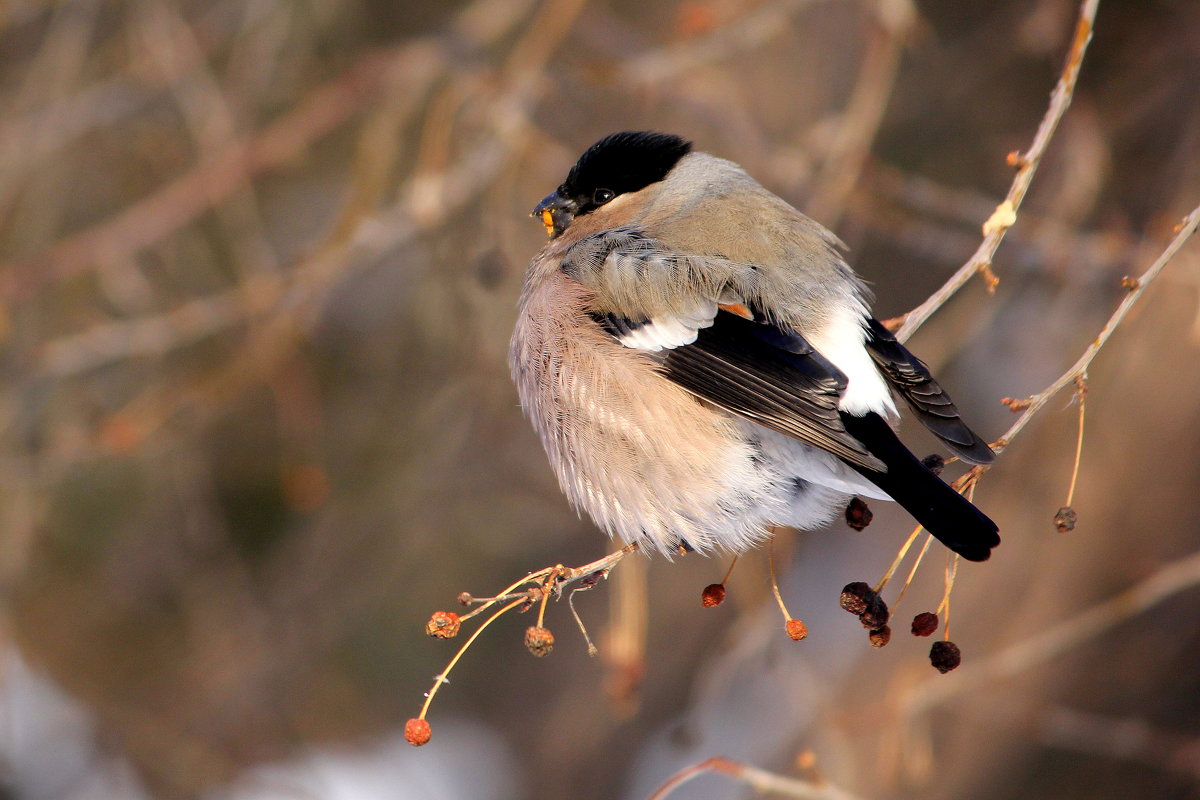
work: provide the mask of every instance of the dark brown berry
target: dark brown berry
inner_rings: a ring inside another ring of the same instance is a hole
[[[961,652],[957,645],[949,641],[938,641],[933,644],[930,653],[930,662],[940,673],[944,674],[958,667],[961,662]]]
[[[841,607],[850,613],[860,616],[866,611],[872,598],[876,596],[872,588],[866,582],[854,582],[845,586],[842,591],[839,602]]]
[[[862,531],[870,524],[873,519],[873,513],[864,501],[857,497],[852,498],[845,511],[845,519],[848,526],[856,531]]]
[[[871,630],[869,636],[871,646],[875,648],[881,648],[885,646],[890,642],[891,630],[889,626],[885,625],[880,628]]]
[[[884,600],[878,594],[872,593],[866,609],[860,616],[860,620],[865,628],[872,630],[880,629],[885,626],[889,620],[890,616],[888,608]]]
[[[799,641],[807,637],[808,633],[808,629],[804,622],[799,619],[793,618],[787,620],[785,624],[785,631],[790,638],[795,641]]]
[[[454,638],[459,632],[461,624],[459,615],[453,612],[437,611],[432,615],[425,628],[426,633],[430,636],[442,639]]]
[[[922,459],[921,464],[936,475],[940,475],[945,466],[945,459],[939,454],[935,453],[929,455]]]
[[[936,614],[929,612],[922,612],[914,617],[912,623],[911,631],[914,636],[926,637],[932,635],[938,628],[939,620]]]
[[[1077,521],[1077,512],[1070,506],[1064,506],[1057,511],[1054,518],[1054,522],[1057,530],[1061,533],[1071,532],[1075,529]]]
[[[406,740],[410,745],[417,746],[421,746],[427,743],[431,737],[431,727],[427,720],[420,718],[411,718],[405,723],[404,735]]]
[[[524,642],[527,649],[536,657],[545,657],[552,652],[555,640],[553,634],[546,627],[530,626],[525,633]]]
[[[706,608],[714,607],[721,604],[725,600],[726,590],[723,584],[719,583],[707,585],[702,592],[702,606]]]

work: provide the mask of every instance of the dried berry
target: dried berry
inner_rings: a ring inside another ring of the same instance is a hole
[[[474,599],[470,593],[464,591],[458,595],[457,600],[459,604],[465,607],[470,605]]]
[[[725,600],[726,590],[722,583],[715,583],[706,586],[702,592],[702,607],[709,608],[719,605]]]
[[[411,718],[405,723],[404,735],[406,740],[410,745],[417,746],[421,746],[427,743],[431,737],[431,727],[427,720],[420,718]]]
[[[914,636],[926,637],[932,635],[937,629],[939,620],[936,614],[929,612],[922,612],[914,617],[912,623],[911,631]]]
[[[866,611],[872,598],[876,596],[872,588],[865,582],[854,582],[845,586],[842,591],[839,603],[842,608],[851,613],[860,616]]]
[[[940,475],[945,466],[945,459],[939,454],[935,453],[929,455],[922,459],[921,464],[936,475]]]
[[[553,634],[545,627],[531,626],[526,630],[524,640],[525,646],[534,656],[545,657],[552,652],[555,640]]]
[[[933,644],[930,653],[930,662],[940,673],[944,674],[958,667],[961,662],[961,652],[957,645],[949,641],[938,641]]]
[[[856,531],[862,531],[870,524],[873,519],[873,514],[865,502],[857,497],[852,498],[845,511],[845,519],[848,526]]]
[[[426,633],[430,636],[442,639],[454,638],[459,632],[461,625],[459,615],[453,612],[437,611],[432,615],[425,628]]]
[[[1054,518],[1054,522],[1057,530],[1061,533],[1065,533],[1075,529],[1077,521],[1077,512],[1070,506],[1064,506],[1057,511]]]
[[[808,633],[808,629],[804,622],[799,619],[792,618],[787,620],[785,624],[785,630],[787,634],[792,640],[797,641],[801,640],[807,637]]]
[[[884,600],[878,595],[873,592],[868,601],[867,607],[860,616],[860,620],[865,627],[871,630],[879,629],[885,626],[889,620],[890,616],[888,608]]]
[[[881,648],[885,646],[889,643],[891,635],[891,630],[889,626],[883,625],[882,627],[870,631],[869,637],[871,646],[875,648]]]

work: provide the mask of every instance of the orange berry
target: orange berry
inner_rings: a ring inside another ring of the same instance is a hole
[[[427,743],[431,737],[431,727],[427,720],[420,718],[412,718],[406,721],[404,734],[407,742],[414,746],[421,746]]]
[[[453,612],[436,611],[427,623],[425,628],[427,635],[437,638],[444,639],[454,638],[458,633],[461,625],[459,615]]]
[[[726,590],[724,585],[720,583],[716,583],[706,586],[702,592],[702,607],[709,608],[719,605],[725,600]]]

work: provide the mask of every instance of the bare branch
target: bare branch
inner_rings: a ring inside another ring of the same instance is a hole
[[[623,82],[635,86],[653,86],[660,85],[703,64],[718,63],[738,53],[756,48],[787,31],[791,17],[801,8],[812,4],[814,0],[780,0],[762,4],[735,23],[693,42],[681,43],[654,50],[633,59],[622,66],[619,73]]]
[[[997,452],[1002,452],[1040,409],[1056,394],[1085,374],[1089,366],[1149,286],[1161,273],[1165,267],[1200,225],[1200,205],[1187,215],[1180,225],[1177,234],[1162,253],[1140,277],[1127,283],[1129,291],[1100,332],[1075,363],[1045,390],[1019,403],[1019,407],[1024,409],[1021,416],[992,448]]]
[[[344,73],[311,93],[304,102],[249,140],[201,161],[195,168],[111,218],[63,240],[28,262],[5,265],[0,283],[0,299],[8,303],[29,297],[46,284],[74,277],[103,262],[126,259],[184,225],[243,186],[250,177],[288,163],[363,107],[388,71],[397,64],[397,56],[376,54],[365,57]]]
[[[1053,706],[1045,710],[1041,722],[1041,740],[1050,746],[1113,760],[1127,761],[1178,774],[1196,781],[1200,780],[1200,741],[1196,737],[1154,727],[1145,719],[1128,716],[1112,716],[1061,706]]]
[[[1099,0],[1083,0],[1072,44],[1061,76],[1051,96],[1051,101],[1029,149],[1025,153],[1010,155],[1010,160],[1018,169],[1006,198],[983,226],[984,239],[970,259],[939,289],[926,301],[906,315],[904,323],[895,334],[900,341],[905,341],[939,308],[977,273],[990,271],[994,255],[1009,228],[1016,222],[1017,214],[1042,157],[1059,123],[1070,104],[1084,55],[1092,37],[1094,21]]]
[[[836,230],[849,196],[859,178],[893,92],[903,48],[916,21],[917,11],[911,0],[889,0],[879,4],[858,79],[845,110],[840,116],[836,132],[830,138],[830,144],[815,182],[817,191],[808,205],[809,214],[831,229]]]
[[[930,680],[918,687],[907,699],[905,710],[909,716],[918,715],[981,684],[999,681],[1046,662],[1136,616],[1181,592],[1200,585],[1200,553],[1196,553],[1171,564],[1106,601],[1061,622],[1040,634],[1017,643],[973,664],[971,669],[958,671]]]
[[[684,784],[699,776],[710,772],[728,776],[743,783],[760,792],[772,792],[784,797],[802,800],[858,800],[856,796],[830,785],[792,778],[773,773],[723,757],[713,757],[680,770],[658,789],[648,800],[663,800]]]

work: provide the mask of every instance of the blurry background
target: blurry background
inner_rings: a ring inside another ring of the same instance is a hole
[[[9,0],[0,4],[0,734],[3,798],[644,798],[676,769],[717,754],[806,778],[795,757],[809,750],[822,777],[864,798],[1196,797],[1200,776],[1200,589],[1177,592],[1165,603],[1003,679],[982,671],[990,655],[1028,641],[1200,548],[1200,315],[1200,245],[1187,246],[1093,365],[1074,533],[1057,534],[1052,521],[1069,485],[1077,417],[1068,392],[1055,399],[985,478],[975,500],[999,522],[1006,541],[988,564],[961,567],[952,624],[965,664],[943,679],[906,621],[938,603],[944,557],[935,549],[898,611],[892,645],[878,652],[836,601],[843,583],[877,580],[913,523],[882,503],[863,534],[841,526],[780,541],[782,595],[812,633],[799,645],[783,636],[759,552],[742,560],[721,608],[701,609],[699,590],[723,575],[727,559],[627,560],[609,583],[575,600],[603,654],[591,660],[564,604],[548,610],[559,643],[552,657],[534,660],[520,644],[529,616],[502,619],[486,633],[432,707],[433,742],[413,750],[398,735],[455,646],[423,635],[424,620],[464,590],[484,596],[541,565],[592,561],[612,545],[565,505],[508,381],[505,353],[523,269],[545,238],[529,211],[589,143],[616,129],[651,128],[679,133],[732,160],[840,234],[887,318],[916,306],[970,255],[1012,176],[1004,155],[1028,146],[1061,67],[1078,11],[1073,0],[801,0],[757,2],[283,0]],[[1075,360],[1121,297],[1120,277],[1144,270],[1200,195],[1200,5],[1191,0],[1103,1],[1075,99],[994,266],[1002,282],[993,297],[975,280],[911,340],[984,436],[997,437],[1014,418],[998,399],[1038,392]],[[702,777],[676,796],[738,799],[751,791],[721,777]],[[611,603],[647,624],[644,659],[635,624],[609,627]],[[913,447],[935,449],[908,425]]]

